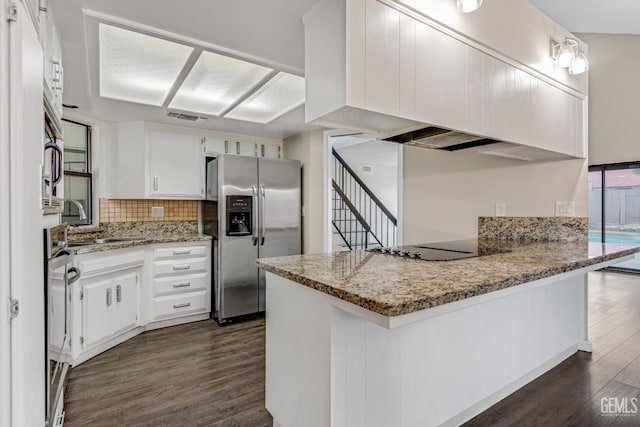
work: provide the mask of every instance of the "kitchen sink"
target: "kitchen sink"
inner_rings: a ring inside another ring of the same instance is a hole
[[[109,237],[107,238],[95,239],[95,243],[97,244],[106,243],[121,242],[132,241],[139,241],[144,239],[140,237]]]
[[[141,237],[129,237],[124,236],[120,237],[111,237],[95,239],[90,239],[72,240],[67,242],[67,246],[71,248],[92,245],[97,244],[112,243],[116,242],[139,241],[144,239]]]

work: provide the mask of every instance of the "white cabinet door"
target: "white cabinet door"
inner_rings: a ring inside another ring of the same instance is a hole
[[[234,143],[233,151],[230,149],[233,153],[240,155],[249,156],[258,156],[258,148],[257,144],[253,141],[243,140],[238,141],[237,139]]]
[[[204,197],[204,184],[201,151],[202,142],[200,136],[188,134],[154,130],[149,130],[148,135],[149,165],[149,196],[154,197],[197,199]]]
[[[260,145],[261,154],[261,157],[277,159],[281,158],[281,146],[277,144],[273,144],[265,143]]]
[[[114,310],[115,298],[111,279],[98,279],[82,286],[83,298],[82,311],[83,325],[82,330],[83,344],[83,348],[88,348],[100,343],[112,335],[112,314]]]
[[[444,116],[442,109],[443,101],[443,92],[444,68],[442,62],[442,52],[439,47],[443,42],[445,36],[441,33],[421,22],[416,22],[415,46],[416,52],[415,64],[416,70],[415,74],[416,84],[415,111],[417,120],[427,123],[441,123]]]
[[[365,87],[365,101],[368,109],[392,115],[397,115],[399,110],[399,95],[400,51],[399,47],[400,41],[400,13],[396,10],[375,0],[366,0],[366,16]]]
[[[115,294],[115,309],[113,321],[114,327],[114,335],[136,327],[138,323],[139,304],[138,279],[138,272],[129,272],[124,275],[116,277],[113,281],[113,286]]]
[[[229,148],[229,141],[226,139],[218,137],[214,137],[206,136],[205,139],[205,151],[204,149],[205,154],[223,154],[228,152]]]
[[[42,21],[41,34],[41,40],[44,50],[44,62],[43,66],[44,80],[44,93],[55,112],[58,118],[62,118],[62,103],[63,81],[62,51],[59,37],[49,13],[43,13],[41,16]]]

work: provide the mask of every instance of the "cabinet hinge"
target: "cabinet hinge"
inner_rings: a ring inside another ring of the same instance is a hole
[[[12,1],[8,1],[7,12],[7,20],[10,21],[17,21],[18,8],[17,7],[16,3]]]
[[[84,339],[81,335],[80,340],[80,344],[83,345],[84,343]]]
[[[282,147],[278,146],[278,157],[280,160],[281,156],[281,148]]]
[[[136,276],[136,284],[139,283],[139,277],[137,273]]]
[[[69,339],[69,347],[71,350],[72,344],[72,339]]]
[[[83,300],[84,294],[82,290],[80,293],[80,300]]]
[[[10,299],[10,318],[12,319],[16,318],[19,314],[20,307],[19,305],[19,301],[14,299]]]

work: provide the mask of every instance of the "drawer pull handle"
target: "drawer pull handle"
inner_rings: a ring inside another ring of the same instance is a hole
[[[174,304],[173,307],[174,309],[185,308],[190,306],[192,304],[189,302],[185,303],[179,304]]]
[[[186,264],[182,265],[174,265],[173,268],[174,271],[187,270],[189,270],[191,266],[189,264]]]
[[[122,301],[122,288],[120,284],[119,283],[116,287],[116,300],[118,303]]]
[[[188,250],[175,250],[173,251],[173,255],[186,255],[190,254],[190,250],[186,249]]]
[[[190,282],[185,282],[181,283],[177,283],[173,285],[173,288],[181,288],[188,287],[190,286]]]

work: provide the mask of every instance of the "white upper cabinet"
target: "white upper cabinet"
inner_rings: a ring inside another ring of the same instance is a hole
[[[149,130],[148,135],[149,173],[149,195],[153,198],[184,198],[197,199],[204,198],[203,170],[202,157],[202,136],[162,130]]]
[[[64,79],[64,71],[62,61],[62,52],[60,40],[56,29],[52,19],[50,11],[40,13],[40,40],[43,48],[44,56],[43,72],[44,74],[44,96],[56,118],[60,120],[62,116],[62,98]]]
[[[143,122],[118,123],[116,135],[109,152],[109,197],[123,199],[140,199],[144,198],[161,199],[203,199],[204,195],[203,137],[196,133],[182,132],[160,126],[147,125]]]
[[[205,198],[205,158],[227,153],[241,155],[280,158],[282,142],[274,139],[260,138],[253,139],[192,129],[150,124],[142,122],[124,122],[117,125],[115,136],[110,147],[108,165],[109,197],[115,199],[181,199],[196,200]]]
[[[305,56],[307,85],[306,108],[306,121],[328,126],[368,132],[384,137],[429,125],[438,126],[498,140],[558,153],[563,157],[584,157],[586,142],[584,137],[585,95],[478,43],[474,43],[464,36],[442,28],[427,16],[375,0],[329,0],[305,18]],[[344,32],[336,31],[335,22],[345,22]]]

